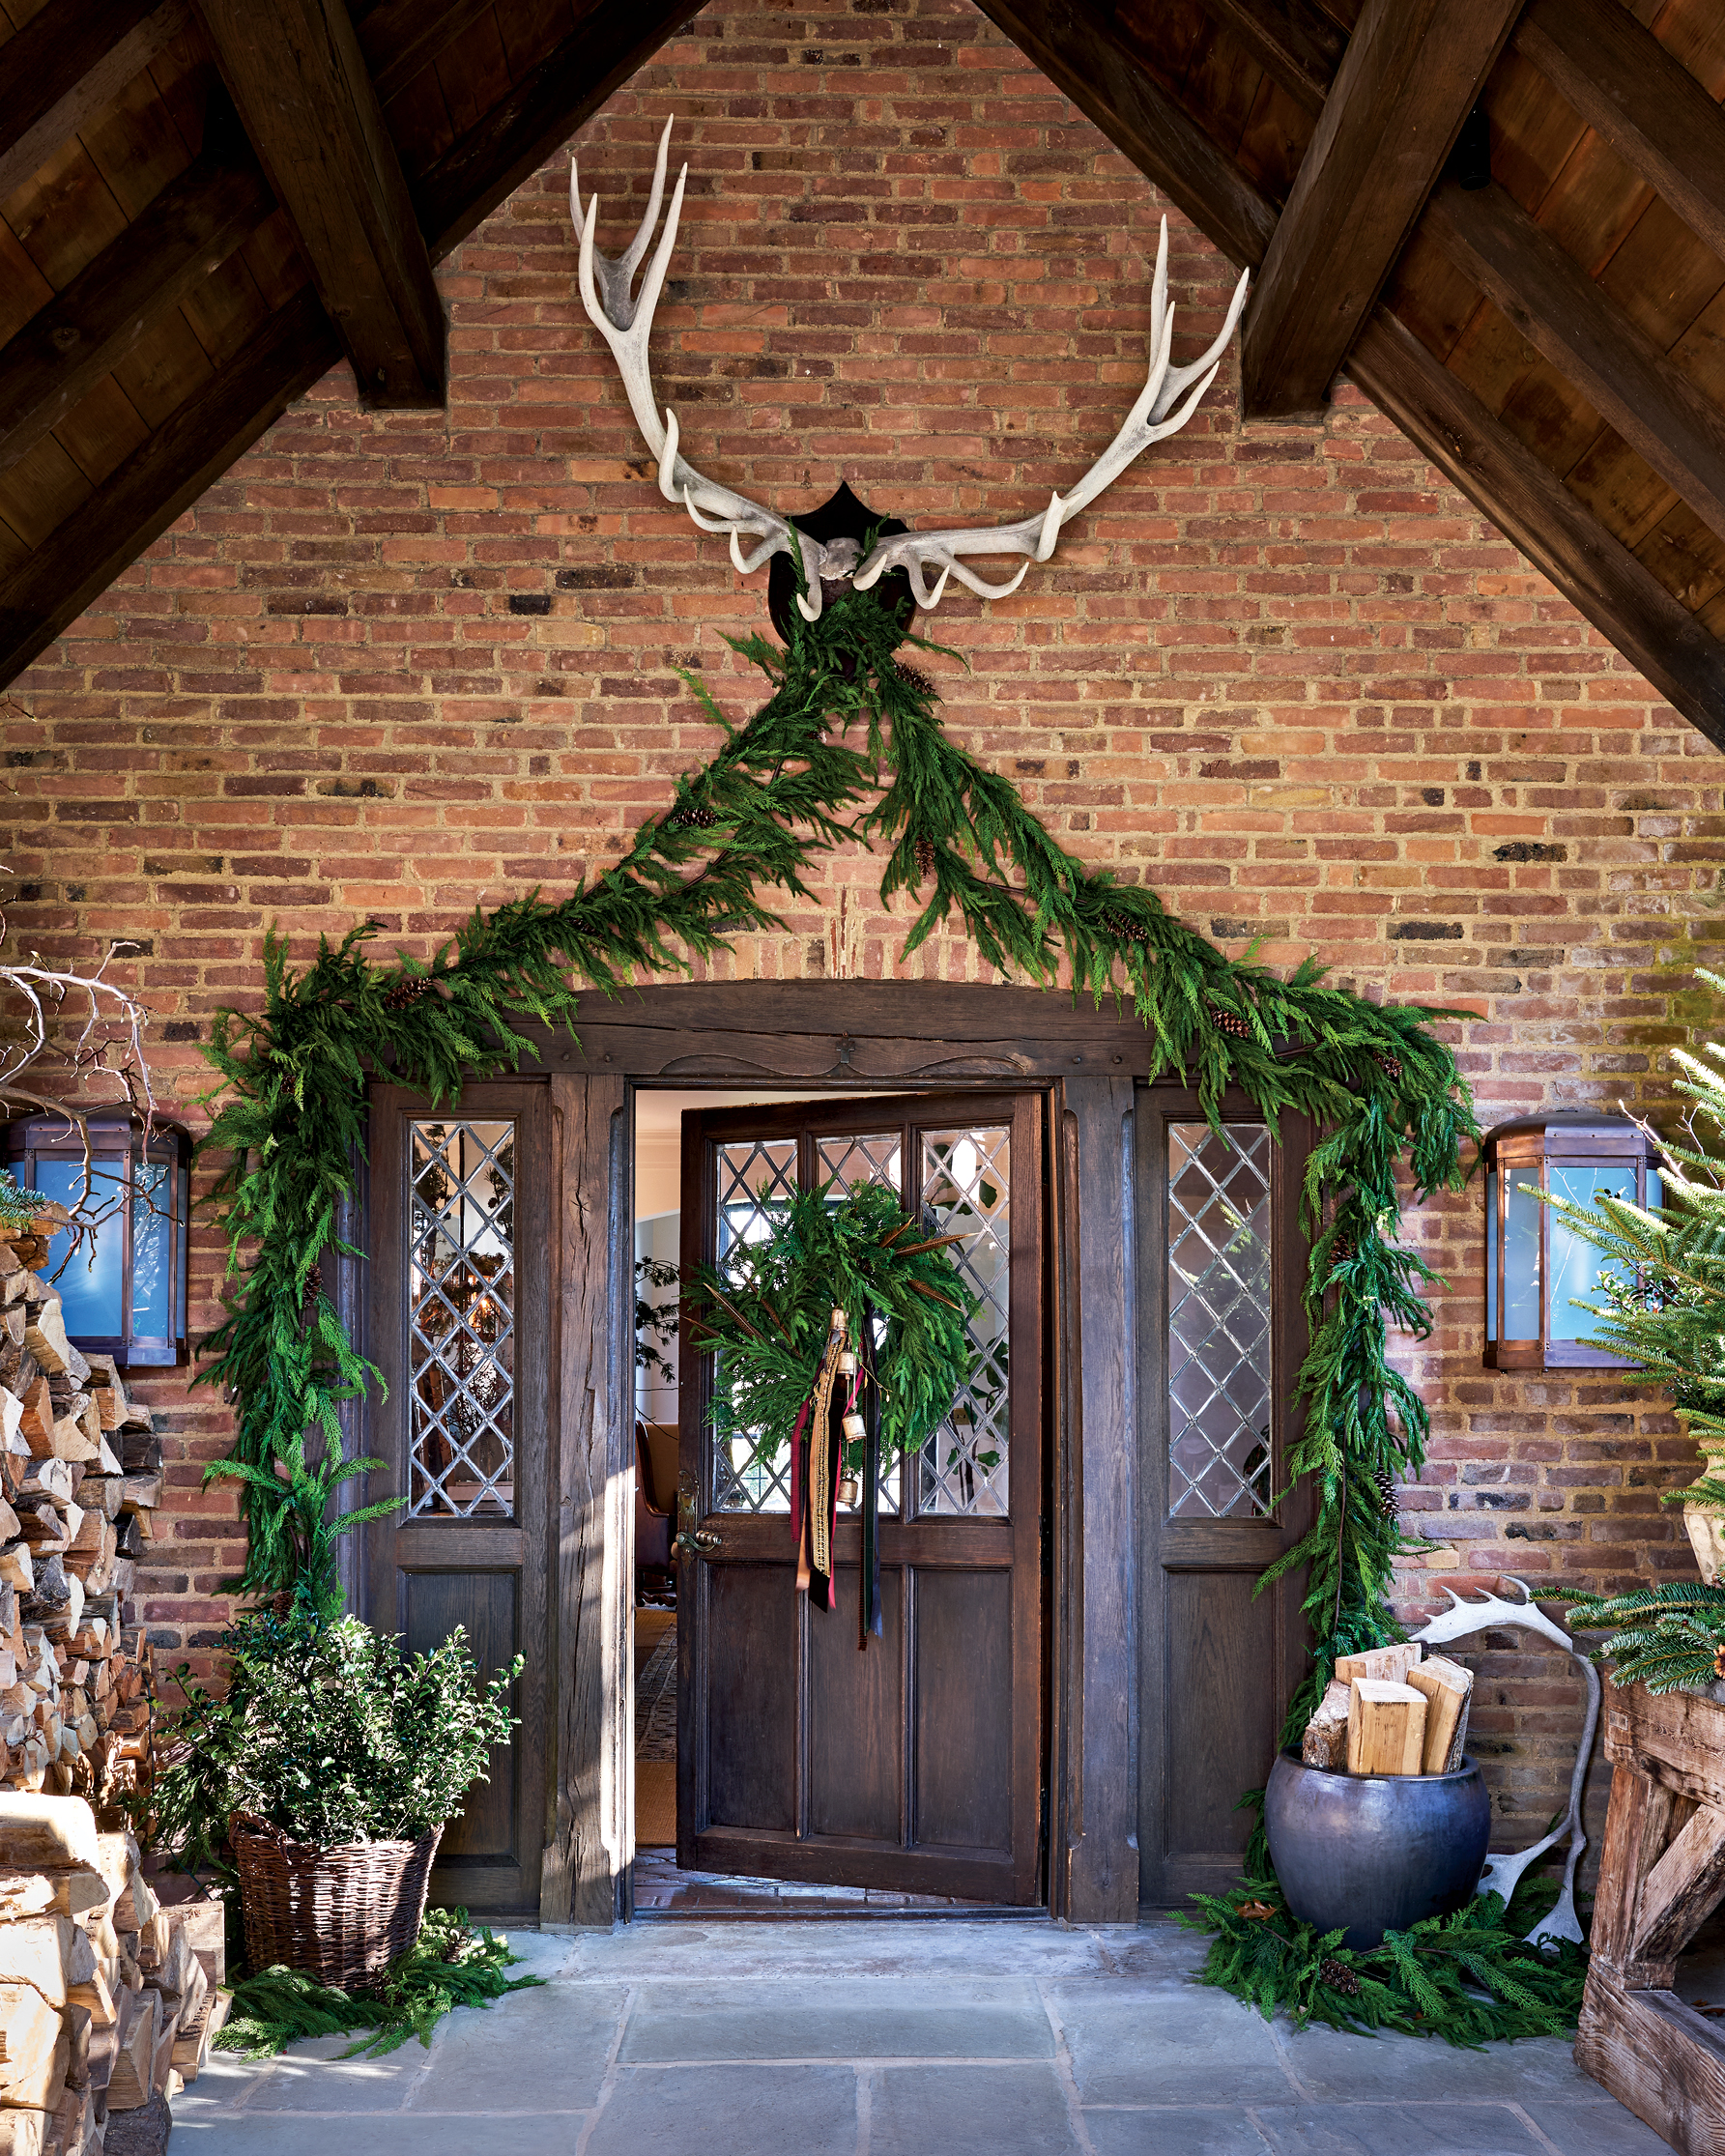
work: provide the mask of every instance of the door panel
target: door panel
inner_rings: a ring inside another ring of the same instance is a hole
[[[1297,1425],[1293,1385],[1307,1340],[1301,1298],[1307,1256],[1298,1218],[1299,1189],[1311,1135],[1305,1120],[1284,1115],[1279,1144],[1245,1096],[1223,1098],[1221,1135],[1209,1129],[1196,1095],[1179,1086],[1140,1087],[1136,1107],[1138,1299],[1140,1598],[1139,1851],[1141,1899],[1172,1907],[1193,1891],[1219,1892],[1234,1880],[1253,1822],[1237,1801],[1266,1782],[1288,1702],[1303,1667],[1302,1574],[1255,1595],[1258,1574],[1304,1533],[1310,1512],[1308,1491],[1279,1500]]]
[[[879,1536],[885,1636],[858,1651],[861,1525],[855,1509],[841,1509],[836,1538],[838,1608],[818,1611],[795,1590],[789,1455],[750,1465],[746,1447],[719,1450],[705,1421],[714,1365],[684,1330],[680,1357],[682,1520],[717,1541],[679,1574],[678,1863],[690,1867],[1029,1904],[1039,1900],[1043,1762],[1043,1113],[1039,1094],[1007,1093],[805,1103],[684,1115],[683,1274],[769,1230],[773,1200],[830,1182],[885,1185],[935,1233],[963,1229],[956,1259],[982,1306],[972,1325],[973,1378],[917,1459],[882,1482]]]
[[[432,1900],[499,1918],[537,1914],[543,1836],[548,1673],[548,1464],[553,1452],[550,1356],[555,1166],[546,1086],[526,1081],[471,1085],[453,1111],[395,1087],[378,1086],[371,1095],[370,1343],[388,1392],[374,1402],[369,1447],[386,1465],[369,1479],[368,1498],[400,1492],[407,1504],[367,1531],[366,1613],[373,1624],[401,1633],[411,1653],[436,1646],[459,1624],[483,1676],[526,1655],[513,1705],[521,1724],[445,1832],[432,1881]]]

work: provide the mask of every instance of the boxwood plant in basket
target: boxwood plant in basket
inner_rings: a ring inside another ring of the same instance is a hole
[[[500,1973],[510,1958],[503,1941],[472,1939],[461,1919],[438,1918],[431,1953],[418,1948],[431,1866],[442,1832],[514,1725],[508,1699],[521,1660],[480,1683],[460,1628],[432,1652],[412,1655],[357,1619],[332,1617],[310,1595],[248,1611],[220,1639],[228,1659],[223,1695],[179,1673],[187,1704],[173,1730],[173,1753],[153,1793],[157,1846],[186,1868],[221,1875],[238,1887],[250,1980],[237,1995],[235,2042],[251,2050],[340,2027],[383,2027],[387,2038],[424,2031],[448,2003],[476,2003],[510,1987]],[[424,1998],[409,1998],[421,1959],[455,1992],[427,2018]]]

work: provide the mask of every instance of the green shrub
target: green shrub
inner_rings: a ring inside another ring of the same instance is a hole
[[[153,1792],[157,1845],[187,1868],[228,1871],[219,1849],[233,1814],[249,1814],[301,1842],[323,1849],[366,1840],[414,1839],[451,1819],[514,1724],[508,1700],[521,1659],[481,1685],[460,1628],[431,1653],[404,1657],[397,1642],[351,1617],[328,1622],[302,1605],[281,1615],[268,1609],[249,1613],[221,1637],[229,1659],[226,1696],[218,1696],[178,1672],[187,1706],[170,1732],[170,1759]]]

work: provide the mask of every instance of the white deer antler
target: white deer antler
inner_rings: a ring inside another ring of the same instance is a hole
[[[1102,493],[1145,448],[1182,429],[1216,377],[1222,353],[1240,318],[1248,295],[1249,272],[1241,273],[1222,329],[1202,357],[1183,367],[1170,366],[1173,309],[1167,305],[1167,219],[1162,218],[1157,265],[1152,288],[1151,362],[1147,383],[1111,444],[1069,495],[1053,494],[1046,510],[1002,527],[903,534],[874,547],[853,577],[856,588],[866,589],[889,569],[906,568],[918,606],[930,611],[938,604],[950,576],[984,598],[1005,597],[1016,591],[1029,570],[1030,559],[1006,584],[989,585],[963,564],[958,556],[1021,553],[1040,562],[1050,558],[1063,524]],[[932,565],[940,572],[931,591],[925,570]],[[1192,383],[1196,383],[1176,411],[1174,402]]]
[[[696,525],[704,532],[729,534],[732,560],[739,574],[748,576],[780,551],[801,557],[808,589],[796,599],[805,619],[816,620],[821,610],[822,548],[778,515],[701,474],[678,452],[678,419],[668,406],[661,425],[652,388],[648,346],[654,309],[662,290],[677,230],[687,172],[686,163],[680,168],[664,231],[637,296],[631,291],[634,275],[657,221],[663,196],[672,119],[668,119],[660,140],[647,210],[628,249],[615,262],[598,253],[594,243],[599,200],[594,192],[584,215],[579,194],[578,166],[571,160],[571,217],[581,237],[579,279],[585,310],[606,339],[620,371],[631,412],[657,463],[660,491],[669,502],[681,501]],[[743,535],[762,542],[745,560],[739,541]]]
[[[1547,1939],[1583,1940],[1574,1903],[1575,1877],[1588,1839],[1582,1825],[1582,1799],[1601,1703],[1598,1672],[1563,1628],[1539,1610],[1526,1582],[1509,1575],[1502,1576],[1526,1598],[1517,1604],[1484,1591],[1480,1600],[1464,1600],[1445,1586],[1452,1607],[1435,1617],[1411,1637],[1426,1645],[1444,1644],[1491,1627],[1527,1629],[1538,1633],[1566,1651],[1583,1673],[1588,1700],[1581,1739],[1572,1770],[1567,1814],[1552,1831],[1522,1852],[1488,1855],[1475,1892],[1496,1891],[1508,1905],[1524,1871],[1567,1834],[1568,1846],[1563,1887],[1557,1904],[1531,1935],[1536,1944]]]
[[[906,534],[882,540],[860,561],[857,541],[844,536],[823,546],[773,512],[703,476],[679,454],[677,417],[668,406],[662,423],[652,389],[647,347],[653,315],[676,239],[688,168],[679,171],[662,236],[637,295],[630,289],[662,206],[672,121],[661,135],[649,205],[625,254],[612,262],[595,250],[597,196],[582,211],[577,169],[571,166],[571,214],[581,237],[580,287],[585,307],[618,360],[632,414],[658,465],[658,484],[666,500],[682,503],[700,530],[729,534],[733,565],[746,576],[782,551],[801,561],[805,587],[796,606],[810,622],[821,614],[821,577],[868,589],[888,570],[906,569],[916,603],[927,611],[937,605],[951,577],[983,598],[1005,597],[1018,589],[1033,561],[1049,560],[1063,525],[1104,491],[1147,446],[1183,429],[1211,385],[1246,302],[1250,276],[1243,271],[1220,333],[1201,357],[1184,367],[1171,366],[1173,310],[1167,305],[1167,224],[1164,217],[1153,284],[1149,379],[1112,443],[1069,495],[1053,494],[1046,510],[1002,527]],[[1030,557],[1010,582],[990,585],[964,565],[959,556],[1009,554]],[[739,541],[745,536],[760,542],[746,559]],[[931,589],[927,571],[939,571]]]

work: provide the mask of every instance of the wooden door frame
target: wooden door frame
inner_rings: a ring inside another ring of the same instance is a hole
[[[521,1081],[549,1081],[556,1138],[559,1279],[553,1298],[552,1500],[544,1655],[554,1679],[545,1750],[546,1828],[539,1912],[544,1926],[607,1927],[627,1916],[633,1825],[633,1677],[630,1654],[633,1516],[633,1219],[631,1107],[635,1087],[794,1086],[854,1096],[877,1087],[960,1091],[1008,1084],[1048,1095],[1050,1595],[1048,1612],[1049,1783],[1049,1913],[1074,1925],[1137,1919],[1137,1434],[1134,1266],[1134,1090],[1150,1070],[1148,1035],[1130,1012],[1027,989],[934,982],[745,982],[654,986],[614,997],[583,992],[570,1036],[525,1023]]]

